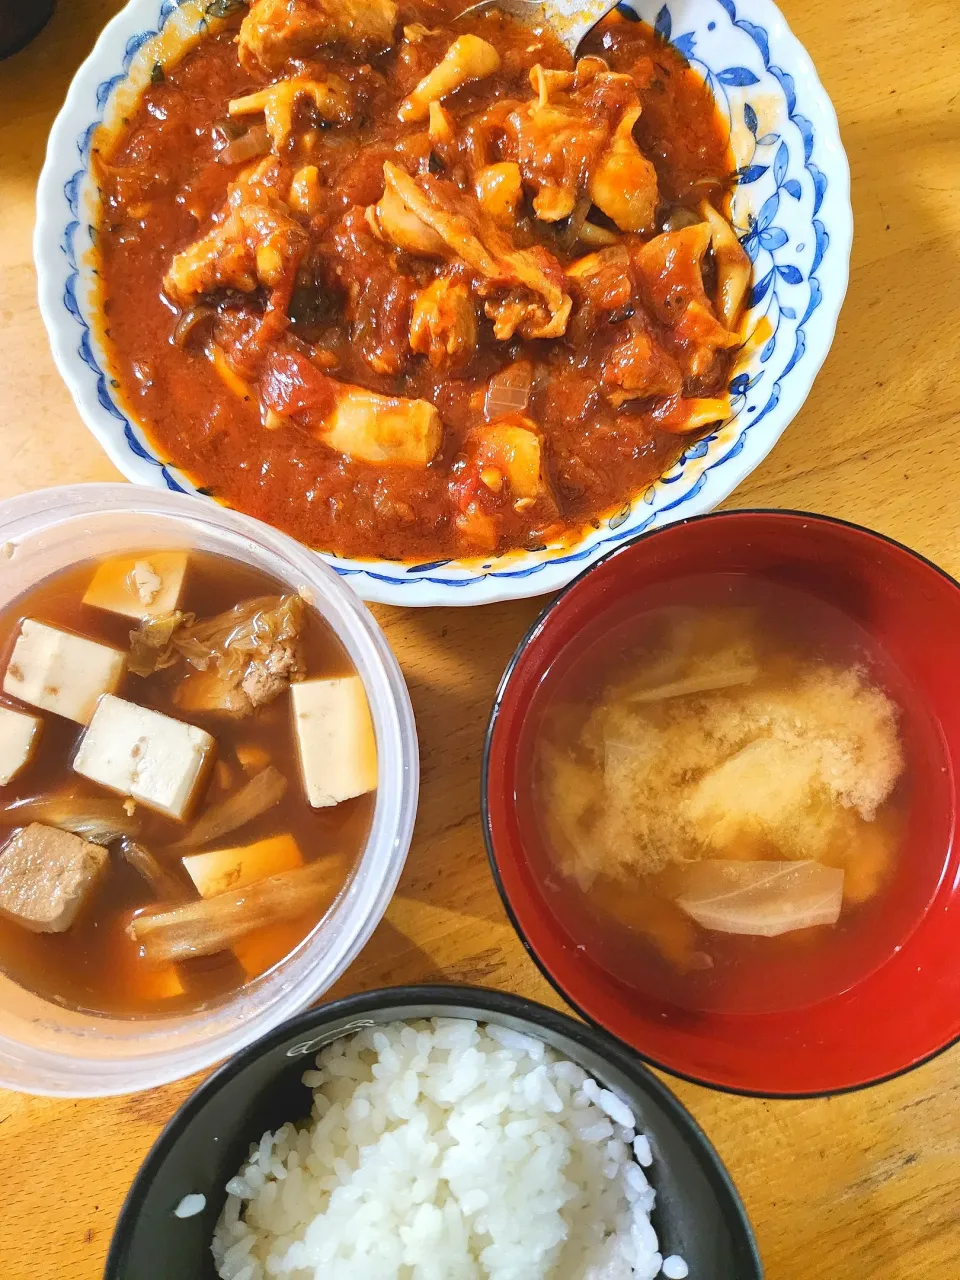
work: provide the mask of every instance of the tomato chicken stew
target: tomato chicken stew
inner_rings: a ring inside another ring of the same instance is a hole
[[[646,488],[696,436],[724,418],[750,266],[728,218],[733,171],[726,131],[710,92],[684,59],[644,24],[613,15],[591,33],[575,62],[553,35],[494,11],[457,20],[458,0],[258,0],[234,4],[174,65],[158,66],[135,112],[95,147],[94,164],[103,204],[98,243],[104,337],[119,391],[160,451],[216,498],[285,529],[309,545],[345,555],[413,560],[493,554],[563,542]]]

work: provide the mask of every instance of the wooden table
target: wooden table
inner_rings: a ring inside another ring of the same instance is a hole
[[[956,375],[960,330],[960,48],[954,0],[782,0],[788,19],[812,55],[837,108],[852,169],[856,232],[850,290],[832,352],[803,411],[767,462],[738,490],[731,505],[784,506],[826,512],[874,526],[960,574],[957,466],[960,447],[960,383]],[[960,1276],[960,1048],[897,1081],[850,1097],[798,1102],[758,1102],[669,1081],[711,1136],[746,1201],[770,1280],[944,1280]],[[498,676],[540,601],[459,611],[375,609],[410,684],[420,732],[424,784],[416,836],[399,890],[373,940],[332,994],[345,994],[389,982],[467,981],[513,990],[555,1006],[560,1003],[524,953],[502,909],[486,865],[478,817],[479,762],[484,724]],[[62,0],[53,22],[32,47],[0,68],[0,497],[66,481],[115,479],[116,473],[81,423],[52,363],[37,307],[31,248],[34,191],[49,127],[75,70],[119,0]],[[5,1280],[87,1280],[100,1274],[116,1212],[144,1154],[198,1078],[141,1095],[113,1100],[57,1101],[0,1093],[0,1166],[9,1169],[0,1216],[0,1275]]]

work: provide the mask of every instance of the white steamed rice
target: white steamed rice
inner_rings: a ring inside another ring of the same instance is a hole
[[[680,1257],[662,1258],[650,1216],[655,1197],[642,1169],[652,1161],[650,1146],[625,1103],[537,1040],[495,1025],[483,1026],[462,1018],[372,1027],[326,1046],[303,1081],[315,1092],[311,1118],[264,1134],[238,1175],[227,1184],[228,1197],[211,1245],[221,1280],[612,1280],[650,1280],[660,1275],[681,1280],[689,1271]]]

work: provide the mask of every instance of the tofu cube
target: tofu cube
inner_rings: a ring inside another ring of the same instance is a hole
[[[252,979],[271,969],[293,951],[305,936],[305,926],[302,922],[285,922],[257,929],[233,943],[233,952],[244,971],[247,979]]]
[[[140,620],[161,616],[176,609],[180,598],[188,560],[186,552],[157,552],[146,556],[121,558],[105,561],[98,567],[83,597],[84,604]]]
[[[150,966],[138,959],[138,969],[133,987],[135,994],[148,1001],[159,1001],[172,999],[184,995],[186,990],[179,971],[176,965]]]
[[[108,862],[107,850],[66,831],[34,823],[14,835],[0,852],[0,911],[32,932],[65,932],[73,922],[80,908],[93,891]]]
[[[125,672],[126,654],[111,647],[32,619],[24,619],[4,677],[3,691],[25,702],[85,725],[90,723],[99,699],[117,690]]]
[[[102,699],[76,753],[73,767],[76,772],[118,793],[129,797],[171,818],[184,820],[213,763],[216,741],[204,730],[109,694]]]
[[[235,747],[235,753],[239,762],[246,773],[253,774],[259,772],[270,763],[270,754],[262,747],[253,743],[242,743]]]
[[[255,881],[301,866],[303,861],[298,845],[291,835],[285,834],[264,839],[245,846],[212,851],[183,857],[183,864],[201,896],[207,898],[234,889],[241,888]]]
[[[178,708],[188,714],[220,714],[241,717],[251,711],[251,703],[241,688],[223,680],[216,665],[207,670],[189,670],[178,686],[175,695]]]
[[[40,718],[5,707],[0,707],[0,787],[9,784],[34,757],[44,723]]]
[[[291,684],[291,693],[295,728],[304,783],[308,800],[312,807],[328,807],[375,789],[377,785],[377,753],[374,729],[363,683],[357,675],[328,679],[313,679]]]

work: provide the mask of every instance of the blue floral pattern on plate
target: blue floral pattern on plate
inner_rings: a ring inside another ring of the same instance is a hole
[[[628,14],[648,20],[704,77],[729,124],[739,181],[734,201],[734,222],[754,269],[744,353],[730,385],[734,413],[720,429],[693,444],[655,484],[571,548],[510,555],[487,563],[438,561],[415,565],[326,558],[365,598],[400,604],[480,603],[556,590],[613,545],[669,521],[710,510],[761,461],[798,410],[829,347],[845,287],[852,229],[848,170],[833,111],[810,62],[770,0],[634,0]],[[204,7],[193,0],[133,0],[108,27],[77,77],[53,131],[39,190],[35,246],[42,308],[56,358],[84,418],[118,466],[133,480],[193,493],[193,485],[157,453],[120,404],[94,329],[93,270],[85,259],[93,239],[97,196],[88,170],[93,131],[117,109],[117,95],[143,87],[171,25],[181,37],[208,25]]]

